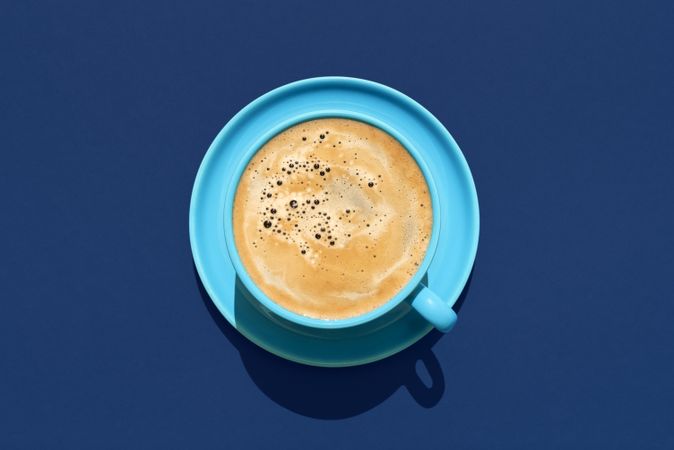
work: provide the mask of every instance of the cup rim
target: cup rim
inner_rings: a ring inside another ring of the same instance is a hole
[[[357,326],[375,320],[390,311],[404,301],[419,286],[431,263],[436,251],[440,228],[440,204],[436,185],[421,152],[396,130],[384,121],[370,115],[343,109],[324,109],[293,116],[277,124],[257,139],[242,155],[227,188],[224,209],[224,217],[225,243],[233,266],[239,278],[254,298],[273,313],[293,323],[311,328],[336,329]],[[254,155],[272,138],[287,129],[300,123],[321,118],[341,118],[359,121],[378,128],[396,139],[414,159],[422,173],[428,187],[431,202],[433,222],[430,239],[423,260],[410,280],[394,296],[378,307],[363,314],[343,319],[322,319],[301,315],[282,306],[272,300],[253,282],[239,256],[235,243],[232,223],[234,198],[242,175]],[[284,89],[312,79],[292,83],[273,90],[254,101],[259,101]]]

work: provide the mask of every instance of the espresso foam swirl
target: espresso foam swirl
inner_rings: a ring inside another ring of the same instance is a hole
[[[432,214],[427,185],[416,163],[399,142],[381,130],[360,122],[343,119],[321,119],[299,124],[277,135],[261,148],[247,166],[237,189],[234,207],[234,230],[236,245],[245,267],[255,282],[272,300],[289,309],[307,316],[328,319],[352,317],[376,308],[394,296],[409,280],[424,257],[432,225]]]

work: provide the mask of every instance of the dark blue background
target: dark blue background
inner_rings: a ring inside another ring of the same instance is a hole
[[[492,449],[557,448],[674,449],[674,182],[674,9],[672,2],[498,1],[385,3],[365,1],[305,2],[16,2],[0,5],[0,231],[0,448],[413,448]],[[482,233],[476,265],[456,329],[446,337],[435,333],[401,355],[361,368],[332,370],[303,367],[271,356],[240,337],[212,308],[195,278],[188,238],[188,209],[192,184],[204,151],[227,120],[252,99],[283,83],[318,75],[349,75],[379,81],[405,92],[431,110],[454,135],[471,165],[481,204]],[[427,360],[416,365],[430,389],[415,381],[415,361]]]

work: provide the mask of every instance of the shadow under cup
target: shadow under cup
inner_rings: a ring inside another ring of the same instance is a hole
[[[434,293],[423,284],[423,279],[430,265],[437,248],[438,239],[441,227],[440,218],[440,205],[437,189],[421,151],[413,147],[408,140],[385,122],[365,114],[341,110],[326,110],[313,113],[301,115],[280,123],[259,138],[256,143],[246,150],[236,168],[226,193],[224,212],[224,225],[226,246],[233,266],[239,278],[253,298],[273,314],[292,324],[313,329],[338,329],[358,326],[375,320],[384,315],[408,298],[411,306],[440,331],[447,332],[454,326],[457,316],[449,304]],[[349,119],[362,122],[380,129],[397,140],[415,160],[425,179],[431,201],[433,220],[431,234],[424,258],[416,272],[406,285],[392,298],[382,305],[364,314],[344,319],[324,320],[301,315],[283,307],[271,299],[258,287],[247,273],[236,248],[233,229],[233,208],[236,191],[241,177],[254,155],[272,138],[287,129],[306,121],[327,118]]]

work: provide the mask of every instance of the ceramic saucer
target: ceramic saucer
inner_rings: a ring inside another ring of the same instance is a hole
[[[220,132],[207,152],[197,174],[192,195],[189,220],[191,246],[196,268],[207,292],[218,309],[235,328],[254,343],[281,357],[305,364],[336,367],[362,364],[387,357],[413,344],[431,330],[431,326],[412,309],[407,301],[373,322],[347,329],[319,330],[302,327],[286,321],[268,311],[253,299],[237,278],[226,248],[223,217],[226,189],[244,149],[249,148],[261,136],[276,125],[291,118],[327,111],[355,112],[377,118],[398,131],[416,148],[421,150],[436,183],[441,204],[441,230],[436,253],[426,274],[425,284],[453,306],[469,277],[476,253],[479,231],[479,215],[476,191],[469,168],[456,142],[438,120],[420,105],[400,92],[370,81],[341,77],[324,77],[303,80],[280,87],[258,98],[238,113]]]

